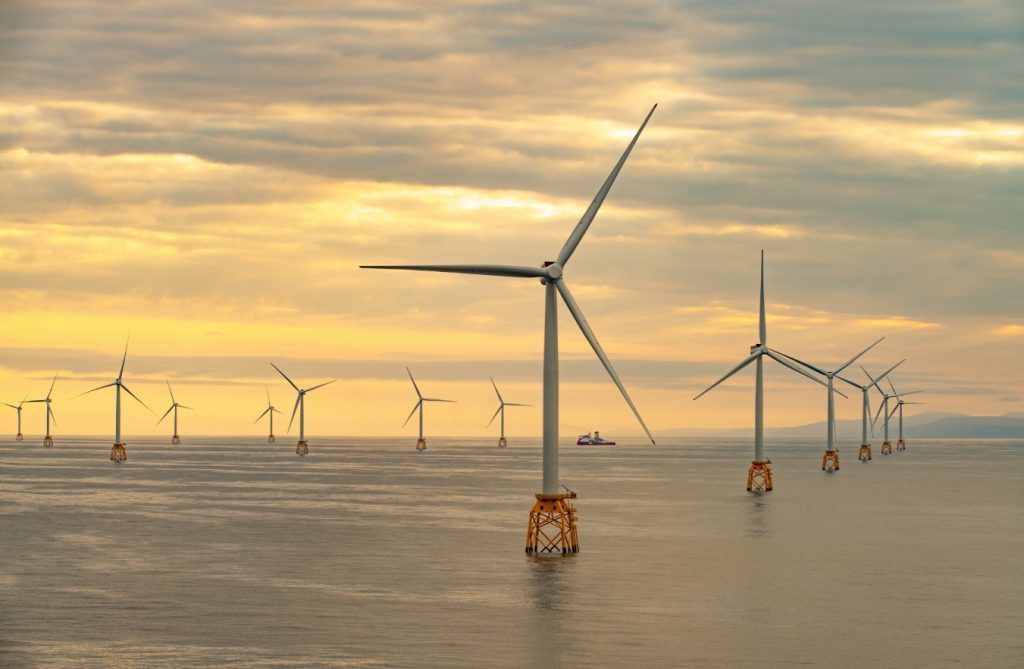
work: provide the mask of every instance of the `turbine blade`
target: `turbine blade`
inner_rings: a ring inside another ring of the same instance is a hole
[[[765,302],[764,273],[764,252],[762,249],[761,254],[760,285],[759,320],[759,330],[760,342],[762,345],[766,344],[766,325]]]
[[[300,402],[302,397],[301,394],[298,394],[296,400],[290,420],[287,432],[289,432],[293,424],[296,413],[299,407]]]
[[[11,404],[6,403],[2,403],[6,406],[8,406],[12,408],[13,409],[17,410],[19,407]],[[23,402],[24,404],[24,399]]]
[[[602,363],[652,443],[656,444],[646,424],[642,418],[589,325],[584,315],[572,296],[564,280],[559,280],[555,285],[562,297],[564,302],[576,321],[581,331],[590,344],[598,358]]]
[[[182,409],[191,410],[195,410],[195,409],[189,406],[178,404],[178,408]]]
[[[265,389],[267,397],[268,403],[268,407],[272,406],[272,402],[269,393],[269,387],[265,384]]]
[[[270,407],[270,411],[274,413],[282,414],[283,416],[283,412],[280,411],[273,407]]]
[[[503,399],[494,381],[493,377],[489,377],[491,381],[497,396],[499,400],[499,402],[503,403]]]
[[[900,405],[901,404],[897,402],[893,409],[889,412],[888,417],[891,417],[890,418],[895,414],[898,409]]]
[[[835,370],[834,374],[837,374],[845,369],[870,350],[879,343],[885,339],[884,335],[868,347],[849,360],[844,364]]]
[[[28,400],[24,403],[35,403],[46,402],[46,399],[37,399],[33,400]]]
[[[406,369],[411,381],[414,386],[415,391],[418,397],[422,401],[422,395],[411,373],[410,369],[407,366]]]
[[[756,359],[760,355],[759,351],[751,354],[743,361],[736,366],[717,381],[692,399],[696,400],[726,380]]]
[[[77,398],[90,393],[109,387],[116,385],[116,383],[112,383],[106,384],[92,389],[79,394],[72,398],[73,399]]]
[[[57,421],[54,413],[52,409],[52,406],[48,405],[47,409],[52,420],[55,426],[57,425]]]
[[[500,403],[497,409],[492,417],[488,423],[487,426],[488,427],[492,424],[494,420],[502,410],[502,406]]]
[[[56,380],[57,380],[57,375],[55,374],[49,390],[46,396],[48,400],[51,397],[53,388],[54,388]]]
[[[913,394],[918,394],[925,391],[917,390],[915,391],[911,391],[897,394],[896,397],[902,397],[907,396]]]
[[[160,424],[171,412],[174,408],[174,407],[173,403],[158,421],[157,424]]]
[[[865,390],[871,386],[863,386],[852,381],[840,375],[836,374],[835,377],[843,381],[848,384],[857,388],[861,390]]]
[[[522,278],[541,278],[546,276],[544,269],[539,267],[503,265],[470,265],[361,265],[360,268],[365,269],[401,270],[483,275]]]
[[[803,366],[813,370],[823,375],[827,376],[827,372],[826,372],[815,366],[801,360],[793,356],[791,356],[780,351],[774,351],[784,357]]]
[[[422,401],[427,402],[438,402],[453,403],[457,403],[457,401],[445,399],[433,398],[422,398],[421,402]]]
[[[127,352],[130,341],[130,331],[126,341],[126,345],[122,361],[122,364],[120,368],[118,376],[118,380],[121,380],[123,376],[123,372],[125,367],[126,361]]]
[[[893,395],[897,395],[897,392],[893,384],[891,377],[887,376],[886,379],[893,393]]]
[[[306,390],[307,393],[335,382],[337,380],[335,379],[330,381],[329,381],[312,387]]]
[[[126,386],[123,384],[120,386],[130,395],[135,399],[143,406],[148,410],[155,415],[155,412],[139,398]]]
[[[258,416],[252,423],[256,423],[261,419],[268,413],[272,410],[268,407],[265,411]]]
[[[783,358],[777,355],[771,349],[766,349],[766,354],[777,362],[815,382],[823,386],[827,387],[827,383],[824,382],[789,362]]]
[[[868,376],[870,381],[871,381],[871,385],[875,385],[877,388],[877,382],[886,377],[896,368],[906,361],[906,357],[897,363],[881,374],[876,378],[871,378],[870,374],[868,374],[866,369],[862,366],[861,367],[862,371]],[[878,388],[879,392],[882,389]]]
[[[423,400],[421,398],[414,406],[412,410],[408,416],[405,420],[402,425],[404,427],[412,417],[421,405]]]
[[[878,409],[871,423],[872,427],[873,428],[877,421],[882,411],[884,404],[880,401]]]
[[[298,392],[300,390],[292,380],[272,362],[270,362],[271,366],[278,371],[281,376],[285,378],[288,383]]]
[[[928,403],[922,402],[918,402],[913,401],[909,402],[902,402],[903,405],[919,405],[926,404]]]
[[[177,402],[173,394],[173,390],[172,390],[168,380],[166,379],[165,378],[165,383],[166,383],[172,400],[172,404]]]
[[[586,211],[564,244],[557,258],[557,263],[564,267],[576,249],[602,205],[618,175],[655,110],[657,106],[656,103],[651,109],[629,144],[599,190]]]
[[[506,406],[511,406],[526,407],[533,406],[529,404],[513,403],[503,403],[505,407]]]

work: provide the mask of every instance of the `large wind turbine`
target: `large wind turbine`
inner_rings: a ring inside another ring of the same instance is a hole
[[[543,469],[542,492],[536,495],[536,501],[531,510],[526,543],[526,552],[551,552],[574,553],[579,551],[575,519],[575,509],[564,500],[577,497],[574,492],[561,490],[558,473],[558,413],[559,407],[558,384],[557,293],[561,298],[649,437],[650,433],[643,421],[568,288],[563,276],[563,270],[581,241],[602,205],[616,178],[657,106],[651,110],[563,246],[555,261],[544,262],[542,267],[498,265],[439,265],[361,266],[367,268],[461,273],[519,278],[538,279],[545,288],[545,310],[543,376]]]
[[[894,398],[898,399],[899,395],[894,393],[890,395],[876,382],[872,386],[882,395],[882,401],[877,412],[872,420],[872,428],[879,416],[883,414],[884,436],[884,440],[881,449],[882,455],[887,455],[892,453],[892,445],[889,439],[889,400]],[[865,368],[861,366],[862,371],[871,379],[870,375]],[[914,391],[910,393],[903,394],[913,394],[921,391]]]
[[[418,397],[418,400],[409,415],[403,423],[403,428],[417,411],[419,411],[419,429],[418,438],[416,446],[416,451],[426,451],[426,444],[424,436],[424,402],[433,402],[456,403],[452,400],[433,398],[427,398],[423,397],[408,367],[405,367]]]
[[[84,395],[108,387],[115,387],[115,432],[114,443],[111,452],[110,459],[117,463],[126,460],[126,450],[121,438],[121,391],[123,390],[153,414],[151,409],[128,388],[122,381],[125,367],[128,345],[127,340],[125,351],[117,378],[112,382],[82,393]]]
[[[174,430],[171,442],[173,444],[180,444],[180,438],[178,434],[178,408],[192,410],[192,408],[178,403],[175,398],[169,382],[165,379],[172,401],[172,404],[158,422],[159,425],[173,410],[173,416]]]
[[[908,404],[912,405],[917,404],[924,404],[920,402],[905,402],[902,398],[907,395],[919,393],[922,391],[912,391],[904,393],[897,393],[890,376],[887,380],[897,400],[897,406],[893,408],[889,414],[890,418],[898,409],[899,413],[898,430],[898,438],[896,450],[906,450],[906,445],[903,436],[903,406]]]
[[[498,444],[499,449],[507,447],[507,441],[505,435],[505,406],[525,407],[531,405],[515,403],[509,403],[504,401],[494,381],[492,376],[491,381],[499,401],[499,406],[489,422],[488,427],[493,423],[495,418],[500,414],[500,436]]]
[[[27,399],[27,394],[26,397],[17,405],[6,403],[3,404],[16,410],[17,414],[17,433],[15,439],[17,441],[23,440],[23,437],[21,423],[21,414],[23,406]]]
[[[764,457],[763,428],[763,360],[765,356],[819,384],[828,387],[825,383],[790,362],[767,346],[764,276],[764,253],[762,249],[761,256],[759,322],[759,343],[751,346],[749,355],[735,367],[712,385],[693,398],[698,399],[752,362],[756,362],[755,391],[755,420],[754,441],[755,449],[754,458],[748,471],[747,490],[753,492],[767,492],[773,489],[771,461]]]
[[[904,358],[874,379],[869,376],[869,383],[865,385],[860,384],[850,380],[838,374],[837,378],[861,390],[862,394],[862,442],[859,449],[858,458],[861,462],[869,462],[872,458],[871,445],[868,439],[868,433],[871,413],[870,406],[869,390],[905,361]]]
[[[308,444],[304,436],[304,398],[306,394],[336,381],[336,379],[331,380],[306,389],[301,389],[274,364],[270,363],[287,382],[294,388],[297,393],[297,397],[289,425],[289,432],[293,422],[294,422],[296,410],[299,412],[299,439],[296,449],[296,453],[300,455],[304,455],[308,454]]]
[[[270,397],[268,388],[264,388],[266,389],[268,404],[266,409],[254,421],[254,423],[258,422],[264,416],[269,414],[269,428],[268,443],[273,443],[276,441],[273,429],[273,413],[282,413],[273,406]]]
[[[839,455],[835,442],[836,423],[835,419],[834,392],[840,392],[834,390],[834,378],[845,369],[883,340],[886,337],[882,337],[839,367],[831,371],[825,370],[805,362],[797,358],[778,351],[778,353],[826,377],[828,385],[827,397],[827,446],[822,459],[822,471],[828,471],[839,470],[840,466]]]
[[[46,407],[46,431],[43,443],[45,447],[53,447],[53,440],[50,431],[51,418],[55,426],[56,420],[51,406],[52,400],[52,392],[58,375],[55,375],[50,388],[45,398],[33,400],[27,400],[28,403],[45,403]],[[20,410],[19,412],[19,434],[20,432]]]

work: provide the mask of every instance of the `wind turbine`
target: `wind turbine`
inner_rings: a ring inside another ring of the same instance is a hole
[[[545,310],[543,372],[543,469],[542,492],[536,495],[536,501],[531,509],[526,542],[526,553],[549,552],[575,553],[579,551],[574,508],[564,500],[577,497],[574,492],[560,489],[558,472],[558,412],[559,408],[557,310],[557,293],[561,298],[649,437],[649,432],[568,288],[563,276],[563,270],[589,228],[625,162],[657,106],[651,110],[561,249],[555,261],[545,261],[541,267],[499,265],[440,265],[360,266],[364,268],[442,272],[536,279],[545,287]]]
[[[828,385],[827,418],[827,446],[822,459],[822,471],[838,471],[840,467],[839,454],[835,444],[836,420],[835,422],[834,392],[839,393],[834,388],[834,378],[845,369],[883,340],[886,337],[882,337],[839,367],[831,371],[824,370],[808,363],[802,361],[797,358],[778,351],[779,354],[808,368],[826,377]]]
[[[896,450],[906,450],[906,445],[903,436],[903,406],[908,404],[912,405],[917,404],[924,404],[921,402],[906,402],[901,398],[907,395],[919,393],[922,391],[912,391],[905,393],[897,393],[890,376],[887,380],[897,400],[897,405],[889,414],[890,418],[898,409],[899,413],[898,432],[898,438]]]
[[[82,395],[91,393],[109,387],[115,387],[115,434],[114,443],[111,452],[110,459],[117,463],[126,460],[126,450],[121,438],[121,391],[123,390],[153,414],[151,409],[128,388],[123,382],[123,376],[128,348],[128,344],[126,340],[126,346],[120,369],[117,378],[112,382],[82,393]]]
[[[296,449],[296,453],[302,456],[308,454],[308,444],[304,436],[304,398],[306,394],[336,381],[336,379],[305,389],[300,389],[293,381],[271,362],[272,367],[297,391],[297,397],[289,425],[289,431],[294,420],[296,411],[299,411],[299,439]]]
[[[408,367],[405,367],[418,397],[418,400],[409,415],[403,423],[403,428],[417,411],[419,411],[419,434],[416,446],[416,451],[426,451],[426,444],[423,433],[424,415],[424,402],[433,402],[456,403],[452,400],[433,398],[427,398],[423,397]]]
[[[273,406],[270,397],[268,388],[264,388],[266,389],[268,404],[264,412],[260,414],[254,422],[255,423],[259,421],[264,416],[269,414],[269,428],[268,443],[275,443],[276,440],[273,431],[273,413],[282,413]]]
[[[894,393],[890,395],[876,383],[872,385],[882,396],[882,401],[872,421],[872,428],[879,417],[884,413],[883,419],[884,427],[884,440],[881,449],[882,455],[887,455],[892,453],[892,445],[889,439],[889,418],[890,414],[888,408],[890,399],[900,397]],[[862,371],[871,378],[866,369],[861,365]],[[911,394],[921,391],[913,391],[913,393],[904,393]]]
[[[499,406],[489,422],[488,427],[493,423],[495,418],[500,414],[501,418],[500,423],[501,431],[498,446],[500,448],[507,448],[507,441],[505,435],[505,406],[512,406],[523,407],[531,405],[515,403],[508,403],[504,401],[492,377],[491,381],[499,400]]]
[[[56,425],[56,420],[51,406],[52,400],[52,392],[58,375],[55,375],[50,388],[45,398],[33,400],[27,400],[28,403],[45,403],[46,407],[46,431],[43,443],[45,447],[53,447],[53,439],[50,433],[50,423],[52,418],[54,425]],[[19,434],[20,432],[20,409],[19,411]]]
[[[907,359],[903,359],[878,376],[874,378],[869,377],[869,383],[865,385],[860,384],[839,375],[836,377],[845,382],[861,390],[862,394],[862,442],[859,449],[858,458],[861,462],[869,462],[872,458],[871,445],[868,439],[868,434],[870,419],[870,405],[869,390],[905,361]]]
[[[771,461],[764,457],[763,428],[763,360],[765,356],[823,386],[828,387],[825,383],[791,363],[779,354],[767,346],[766,318],[764,280],[764,253],[762,249],[761,257],[759,320],[759,342],[751,346],[749,355],[735,367],[712,385],[693,398],[698,399],[752,362],[756,362],[755,391],[755,403],[754,458],[748,471],[747,490],[753,492],[767,492],[773,489]]]
[[[23,437],[21,425],[21,414],[23,406],[27,399],[27,395],[18,405],[14,405],[7,403],[3,403],[3,404],[16,410],[17,414],[17,421],[18,427],[15,439],[17,441],[22,441]]]
[[[161,423],[167,416],[169,414],[173,411],[174,431],[171,442],[173,444],[180,444],[180,438],[178,434],[178,408],[193,410],[192,408],[178,403],[175,398],[169,382],[165,379],[172,400],[172,404],[167,411],[160,419],[157,424]]]

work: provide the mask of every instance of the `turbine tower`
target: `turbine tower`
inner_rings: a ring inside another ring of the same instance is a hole
[[[51,435],[50,425],[51,419],[56,426],[56,419],[51,406],[52,400],[52,392],[58,375],[55,375],[50,388],[45,398],[26,401],[29,403],[45,403],[46,407],[46,431],[43,443],[45,447],[53,447],[53,439]],[[19,411],[19,434],[20,432],[20,409]]]
[[[505,435],[505,407],[510,406],[523,407],[532,405],[515,403],[508,403],[504,401],[494,381],[493,377],[490,378],[492,384],[499,400],[499,406],[489,422],[488,427],[493,423],[495,418],[500,414],[500,436],[498,444],[498,448],[507,448],[507,441]]]
[[[418,397],[418,400],[409,415],[403,423],[403,428],[408,422],[414,413],[419,412],[419,434],[416,446],[416,451],[426,451],[426,445],[423,428],[424,426],[424,402],[433,402],[456,403],[452,400],[433,398],[424,398],[421,393],[408,367],[405,367]]]
[[[868,439],[868,433],[871,414],[869,392],[870,388],[879,382],[907,359],[903,359],[878,376],[874,378],[869,377],[869,383],[865,385],[857,383],[837,374],[837,378],[852,386],[861,390],[862,394],[862,442],[859,449],[858,458],[860,462],[869,462],[872,458],[871,445]]]
[[[269,393],[269,389],[265,387],[267,395],[268,405],[264,412],[260,414],[254,422],[255,423],[262,419],[264,415],[269,415],[269,428],[268,443],[275,443],[276,440],[274,435],[273,426],[273,414],[276,413],[280,414],[281,412],[275,408],[272,404]]]
[[[762,249],[761,257],[759,320],[759,342],[751,346],[749,355],[735,367],[712,385],[692,399],[696,400],[729,378],[752,362],[756,363],[755,390],[755,405],[754,458],[748,470],[747,483],[747,490],[751,492],[767,492],[773,489],[771,461],[764,457],[763,428],[763,357],[768,357],[788,368],[823,386],[828,387],[825,383],[791,363],[779,354],[767,346],[764,276],[764,253]]]
[[[121,391],[123,390],[148,410],[155,415],[156,414],[123,383],[123,375],[125,367],[128,345],[127,340],[125,351],[117,378],[112,382],[82,393],[84,395],[109,387],[115,387],[115,434],[113,446],[111,450],[110,459],[116,463],[126,460],[126,449],[121,437]]]
[[[3,403],[4,405],[16,410],[17,414],[17,433],[15,439],[17,441],[22,441],[23,437],[21,423],[21,414],[23,406],[27,399],[27,395],[18,405],[14,405],[7,403]]]
[[[174,432],[171,441],[172,445],[176,444],[180,444],[180,438],[178,434],[178,408],[192,410],[193,408],[177,403],[168,380],[165,379],[172,400],[172,404],[167,411],[160,419],[157,424],[159,424],[173,411]]]
[[[779,354],[812,370],[826,377],[828,385],[827,400],[827,445],[822,460],[822,470],[827,472],[838,471],[840,467],[839,454],[835,442],[836,422],[835,418],[834,393],[843,394],[834,389],[834,378],[884,339],[883,336],[835,370],[828,371],[802,361],[797,358],[778,351]]]
[[[576,497],[575,492],[561,489],[558,472],[558,438],[559,386],[557,320],[557,300],[559,295],[649,437],[650,433],[573,297],[563,277],[563,270],[589,228],[610,190],[616,178],[657,106],[651,110],[563,246],[555,260],[544,262],[542,267],[497,265],[443,265],[361,266],[365,268],[443,272],[534,279],[539,279],[545,290],[543,377],[543,467],[542,492],[538,494],[530,513],[526,543],[526,553],[551,552],[574,553],[579,551],[575,508],[565,501]]]
[[[305,389],[301,389],[282,371],[272,363],[270,363],[287,382],[294,388],[297,393],[297,397],[289,425],[289,432],[295,417],[296,410],[299,414],[299,440],[296,447],[296,453],[301,456],[308,454],[308,444],[304,435],[304,398],[306,394],[336,381],[336,379]]]
[[[906,450],[906,445],[903,436],[903,406],[908,404],[912,405],[917,404],[924,404],[921,402],[906,402],[901,398],[907,395],[919,393],[922,391],[912,391],[905,393],[897,393],[890,376],[887,380],[897,400],[897,405],[889,414],[890,418],[898,409],[899,413],[898,430],[898,438],[896,450]]]

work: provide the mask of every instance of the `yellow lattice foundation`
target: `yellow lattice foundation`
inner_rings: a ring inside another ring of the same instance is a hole
[[[888,441],[884,441],[881,447],[881,454],[887,455],[892,453],[892,444]]]
[[[501,448],[506,448],[508,444],[507,445],[507,441],[505,437],[501,437],[499,438],[498,447]]]
[[[427,448],[426,443],[424,439],[418,439],[416,446],[416,450],[419,451],[425,451]]]
[[[22,441],[23,439],[23,434],[19,432],[16,436],[16,441]]]
[[[823,455],[822,464],[822,471],[838,471],[840,467],[839,456],[838,450],[826,450]]]
[[[579,546],[576,522],[577,518],[576,509],[567,500],[576,498],[576,493],[571,491],[566,493],[550,494],[536,493],[536,500],[530,512],[525,551],[528,554],[549,552],[567,554],[579,552]]]
[[[124,444],[114,444],[111,451],[110,459],[115,462],[125,461],[127,458],[126,454],[126,450]]]
[[[174,445],[180,444],[180,438],[177,434],[172,436],[171,444]]]
[[[904,440],[903,439],[899,439],[896,446],[896,450],[901,451],[906,450],[906,445]]]
[[[872,460],[872,452],[870,444],[862,444],[859,449],[858,458],[860,461],[865,462]]]
[[[747,490],[751,492],[767,492],[773,490],[773,485],[770,459],[765,461],[752,461],[750,468],[748,469]]]
[[[268,443],[275,443],[276,441],[275,435],[271,434],[268,437]]]
[[[53,440],[51,436],[48,435],[44,437],[43,445],[46,447],[52,447],[53,445]]]
[[[297,442],[296,450],[296,454],[303,456],[309,453],[308,442],[304,440]]]

